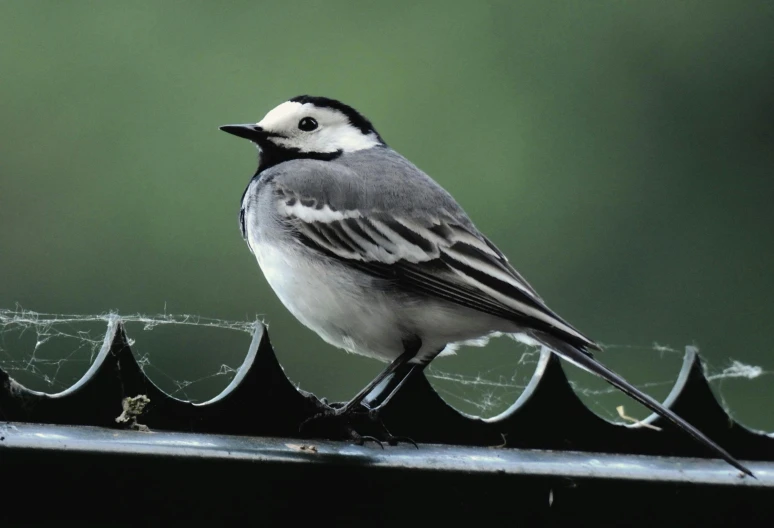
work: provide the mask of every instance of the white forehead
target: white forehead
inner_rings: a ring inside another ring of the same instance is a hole
[[[289,126],[295,127],[300,119],[304,117],[311,116],[315,117],[321,124],[332,124],[338,122],[348,122],[347,117],[342,113],[336,110],[330,108],[318,107],[310,103],[302,103],[291,101],[287,101],[274,108],[257,124],[266,130],[277,130],[285,128]]]

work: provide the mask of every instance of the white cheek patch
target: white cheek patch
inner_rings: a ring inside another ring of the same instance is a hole
[[[371,148],[380,144],[374,133],[365,135],[357,129],[348,124],[325,128],[319,131],[287,138],[273,138],[272,141],[279,146],[297,149],[301,152],[333,153],[338,151],[347,152],[353,152]]]
[[[375,133],[364,134],[361,130],[351,125],[347,117],[337,110],[317,107],[309,103],[303,104],[296,102],[285,102],[272,110],[257,124],[265,130],[279,134],[284,137],[277,137],[271,138],[272,142],[281,147],[298,150],[303,152],[333,153],[338,151],[347,152],[354,152],[374,147],[381,144]],[[298,129],[298,123],[303,117],[313,117],[319,124],[321,128],[307,133]]]
[[[358,129],[348,124],[341,127],[338,131],[332,130],[329,138],[324,137],[325,130],[321,131],[319,145],[321,149],[329,149],[327,150],[318,150],[321,152],[332,152],[340,150],[344,152],[354,152],[371,148],[381,143],[373,132],[365,135]]]

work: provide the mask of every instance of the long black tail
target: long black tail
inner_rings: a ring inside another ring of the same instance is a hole
[[[562,358],[600,377],[629,396],[671,422],[708,448],[731,465],[751,477],[755,478],[752,472],[721,447],[710,439],[700,431],[654,399],[633,386],[619,375],[602,364],[585,352],[556,337],[545,334],[535,332],[534,337],[544,344]]]

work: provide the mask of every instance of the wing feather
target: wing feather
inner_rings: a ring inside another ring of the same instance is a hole
[[[325,205],[286,192],[279,200],[277,210],[292,228],[300,242],[337,259],[344,264],[389,281],[401,288],[511,320],[527,328],[534,328],[551,333],[583,347],[599,348],[550,309],[496,247],[467,222],[455,220],[452,215],[442,214],[435,217],[422,213],[398,216],[382,211],[335,210]]]

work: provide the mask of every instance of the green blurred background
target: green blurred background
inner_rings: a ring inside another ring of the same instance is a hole
[[[387,142],[444,185],[555,309],[590,336],[612,346],[600,357],[661,399],[679,371],[681,354],[658,352],[652,345],[698,345],[716,374],[736,360],[764,368],[757,379],[727,379],[714,385],[738,418],[752,427],[774,430],[772,294],[774,290],[774,6],[770,3],[710,2],[284,2],[0,1],[0,308],[59,313],[182,313],[234,320],[266,319],[285,372],[303,388],[336,400],[350,396],[382,367],[379,363],[333,350],[292,318],[270,290],[236,228],[239,198],[258,162],[253,147],[217,130],[220,124],[255,121],[283,100],[304,93],[340,98],[370,116]],[[223,388],[245,354],[249,335],[191,326],[166,326],[147,331],[140,322],[128,329],[152,379],[183,397],[205,400]],[[450,402],[467,411],[497,412],[513,401],[534,368],[534,355],[519,364],[523,350],[502,338],[485,349],[465,349],[458,357],[438,361],[435,368],[468,382],[435,380]],[[6,324],[0,336],[0,361],[23,383],[52,392],[67,387],[86,369],[94,346],[77,336],[98,340],[105,324],[91,322],[61,332],[77,338],[39,339],[47,333]],[[594,394],[605,385],[573,370],[570,374],[595,410],[609,416],[621,402],[643,415],[620,394]]]

